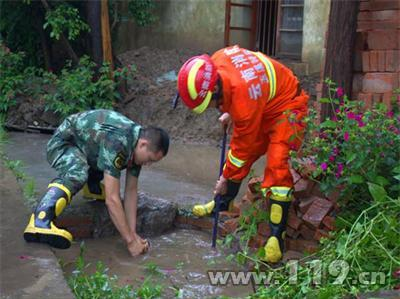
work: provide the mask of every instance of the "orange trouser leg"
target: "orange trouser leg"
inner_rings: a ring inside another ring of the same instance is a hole
[[[290,114],[285,114],[276,119],[269,121],[270,128],[267,132],[267,136],[270,141],[268,145],[267,153],[267,163],[264,175],[264,180],[262,186],[268,195],[269,199],[269,208],[270,212],[269,221],[271,234],[265,246],[265,255],[264,259],[268,262],[275,263],[279,261],[282,257],[284,248],[284,240],[289,209],[292,197],[293,179],[289,167],[289,154],[290,150],[296,150],[300,147],[303,137],[304,128],[299,121],[305,116],[306,108],[303,114],[300,110],[288,118]]]

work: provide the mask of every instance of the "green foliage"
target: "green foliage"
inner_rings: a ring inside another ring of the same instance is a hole
[[[117,285],[117,276],[111,276],[107,273],[108,270],[102,262],[97,262],[96,269],[94,274],[89,274],[84,270],[90,265],[85,263],[84,256],[85,247],[82,241],[80,248],[80,254],[76,261],[76,268],[68,279],[68,283],[77,299],[90,299],[94,298],[111,299],[127,299],[140,298],[147,299],[160,298],[162,293],[162,287],[159,285],[154,285],[149,278],[146,278],[140,287],[135,290],[130,285],[121,287]]]
[[[21,88],[24,82],[23,69],[23,53],[13,53],[7,48],[4,45],[0,44],[0,113],[4,113],[7,112],[8,108],[15,105],[15,95],[19,92],[21,92]]]
[[[118,79],[125,78],[131,74],[130,68],[124,68],[111,72],[109,66],[105,63],[100,69],[96,80],[95,63],[91,62],[88,57],[83,57],[77,67],[73,68],[70,63],[62,70],[59,76],[52,73],[46,73],[44,77],[46,83],[52,87],[44,97],[46,102],[46,108],[58,112],[64,117],[77,112],[90,109],[112,109],[113,101],[117,100],[121,97],[117,90],[118,84]]]
[[[43,26],[44,30],[49,27],[51,29],[50,33],[50,37],[54,38],[59,41],[61,33],[67,32],[67,38],[70,40],[75,40],[79,36],[81,32],[86,31],[90,31],[89,27],[86,23],[81,20],[78,9],[70,6],[66,4],[62,4],[55,8],[56,9],[51,10],[46,13],[46,21]]]
[[[130,16],[134,19],[136,24],[143,27],[149,25],[153,23],[158,19],[154,16],[153,11],[155,7],[155,1],[153,0],[129,0],[128,3],[128,9]]]
[[[23,162],[20,160],[11,160],[7,159],[3,162],[5,162],[5,166],[12,171],[15,176],[18,180],[24,180],[26,179],[26,175],[24,171],[22,170],[24,166]]]
[[[37,79],[41,72],[38,68],[30,67],[24,68],[24,53],[20,52],[16,53],[11,52],[7,47],[0,43],[0,113],[6,113],[8,109],[16,104],[16,97],[18,94],[31,95],[37,95],[41,91],[37,87]]]
[[[35,1],[35,5],[28,5],[22,1],[0,1],[0,41],[3,43],[14,52],[24,52],[23,62],[24,66],[42,65],[42,57],[39,31],[36,26],[38,26],[42,19],[41,12],[38,8],[41,4]]]
[[[313,178],[321,182],[321,190],[327,193],[340,188],[343,198],[354,199],[354,202],[347,203],[356,205],[361,208],[371,200],[371,195],[368,189],[370,183],[378,185],[385,188],[390,196],[397,197],[400,191],[399,177],[400,161],[400,115],[398,111],[399,103],[393,102],[393,111],[388,111],[384,104],[378,104],[370,109],[366,109],[363,102],[349,100],[346,96],[338,97],[338,89],[333,82],[326,80],[331,96],[321,101],[330,104],[334,109],[334,118],[326,120],[319,124],[315,122],[316,111],[312,111],[310,116],[305,119],[308,128],[306,141],[303,147],[303,155],[311,157],[315,165],[315,169],[312,174]]]
[[[391,289],[400,282],[400,280],[391,275],[395,270],[400,268],[400,244],[398,244],[398,237],[399,233],[398,220],[400,216],[400,198],[395,199],[385,196],[382,190],[374,198],[374,203],[369,208],[364,210],[352,223],[348,219],[340,218],[343,228],[328,239],[322,239],[322,250],[317,253],[307,262],[300,262],[295,272],[297,276],[289,276],[293,268],[289,265],[273,269],[268,268],[280,283],[273,287],[260,287],[255,294],[248,298],[342,298],[346,295],[354,295],[365,292],[386,289]],[[374,279],[374,272],[381,274]],[[370,273],[364,278],[361,273]],[[315,261],[319,263],[317,267]]]

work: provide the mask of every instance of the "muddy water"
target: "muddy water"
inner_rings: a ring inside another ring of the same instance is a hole
[[[85,260],[93,265],[98,261],[102,261],[110,269],[108,273],[118,275],[120,285],[131,284],[137,287],[142,282],[141,278],[146,276],[146,265],[150,262],[155,263],[164,273],[166,277],[158,277],[157,281],[161,284],[165,285],[163,298],[174,298],[174,291],[168,287],[173,285],[183,290],[184,298],[205,298],[226,295],[236,297],[243,297],[251,292],[250,286],[241,286],[219,287],[210,285],[207,274],[207,270],[218,269],[235,269],[234,265],[228,263],[223,254],[210,251],[210,235],[204,232],[184,230],[177,230],[168,234],[150,239],[152,249],[145,255],[135,258],[130,257],[122,241],[119,237],[86,240],[86,249]],[[220,148],[201,145],[179,144],[172,144],[168,156],[160,162],[144,168],[139,179],[139,189],[152,195],[164,198],[175,202],[182,206],[190,206],[197,202],[207,202],[211,197],[211,193],[218,171]],[[56,176],[55,170],[51,169],[46,160],[45,150],[49,135],[22,133],[9,133],[10,142],[6,147],[7,155],[12,159],[23,160],[25,173],[35,179],[36,187],[39,195],[44,192],[49,181]],[[74,268],[73,262],[79,254],[79,244],[75,242],[69,250],[56,250],[56,255],[64,261],[67,276]],[[262,159],[255,167],[256,174],[262,174]],[[25,219],[21,219],[21,227],[25,226]],[[79,194],[73,201],[79,201]],[[242,185],[242,194],[244,189]]]
[[[150,240],[151,244],[151,250],[146,254],[135,258],[129,257],[126,248],[120,238],[94,239],[85,241],[86,249],[84,255],[85,261],[92,263],[88,269],[89,273],[94,271],[96,261],[101,260],[108,266],[110,275],[117,275],[119,284],[126,285],[140,286],[149,274],[148,265],[155,264],[160,271],[161,275],[153,274],[150,278],[154,285],[158,284],[163,286],[162,298],[175,298],[175,292],[171,287],[181,290],[182,298],[212,298],[222,295],[241,298],[252,292],[251,286],[212,286],[208,280],[207,270],[234,270],[238,269],[236,265],[228,263],[222,253],[210,250],[210,235],[201,231],[178,230]],[[56,256],[65,263],[64,270],[68,276],[75,268],[74,262],[79,254],[79,244],[75,243],[69,250],[56,250]]]
[[[147,192],[154,196],[161,197],[176,202],[181,206],[190,206],[197,202],[207,202],[212,196],[212,190],[218,175],[220,148],[204,145],[182,144],[171,144],[168,155],[159,162],[148,167],[144,167],[139,178],[139,190]],[[49,181],[56,176],[56,172],[49,166],[46,160],[46,145],[51,135],[40,134],[20,133],[13,132],[9,134],[9,142],[6,146],[7,155],[12,159],[22,160],[25,166],[24,171],[30,176],[35,178],[36,187],[39,194],[44,192]],[[262,157],[254,166],[255,173],[262,176],[264,159]],[[245,188],[242,186],[241,191],[239,195],[243,194]],[[122,177],[121,182],[125,179]]]

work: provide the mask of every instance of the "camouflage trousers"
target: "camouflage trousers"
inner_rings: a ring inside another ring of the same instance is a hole
[[[87,181],[96,182],[100,182],[103,178],[103,172],[92,168],[89,166],[86,155],[73,143],[71,130],[73,130],[69,118],[67,118],[58,128],[47,144],[47,161],[57,172],[58,176],[52,182],[60,183],[65,186],[70,190],[72,195],[76,194],[84,185]]]

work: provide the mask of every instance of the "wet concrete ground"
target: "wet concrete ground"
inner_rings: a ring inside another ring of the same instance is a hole
[[[86,262],[91,263],[93,268],[97,261],[102,261],[110,269],[109,274],[119,276],[119,284],[132,284],[136,286],[140,285],[142,277],[146,276],[146,265],[150,262],[154,263],[166,274],[166,278],[160,277],[156,280],[165,287],[167,294],[164,298],[173,298],[174,291],[168,287],[174,285],[183,290],[184,298],[207,298],[222,295],[228,295],[234,297],[241,297],[251,292],[251,286],[214,287],[209,284],[207,271],[214,269],[234,269],[235,265],[229,264],[221,253],[211,251],[211,238],[210,234],[198,231],[182,230],[177,230],[162,236],[150,239],[152,249],[145,255],[134,258],[130,257],[120,237],[84,240],[87,248],[85,258]],[[139,189],[149,193],[154,196],[161,197],[175,202],[181,206],[190,206],[197,202],[205,202],[210,199],[212,191],[218,172],[219,149],[207,146],[172,144],[168,156],[160,162],[143,169],[139,181]],[[22,160],[25,166],[24,170],[28,176],[34,177],[38,194],[42,194],[46,189],[48,182],[57,175],[46,161],[45,150],[49,135],[22,133],[9,133],[9,143],[5,148],[8,158]],[[62,260],[65,265],[64,270],[68,276],[74,268],[74,262],[79,254],[79,242],[75,242],[69,250],[55,250],[56,256]],[[262,174],[262,160],[256,167],[256,173]],[[25,219],[21,219],[21,227],[25,227]],[[74,202],[81,201],[77,195]]]

